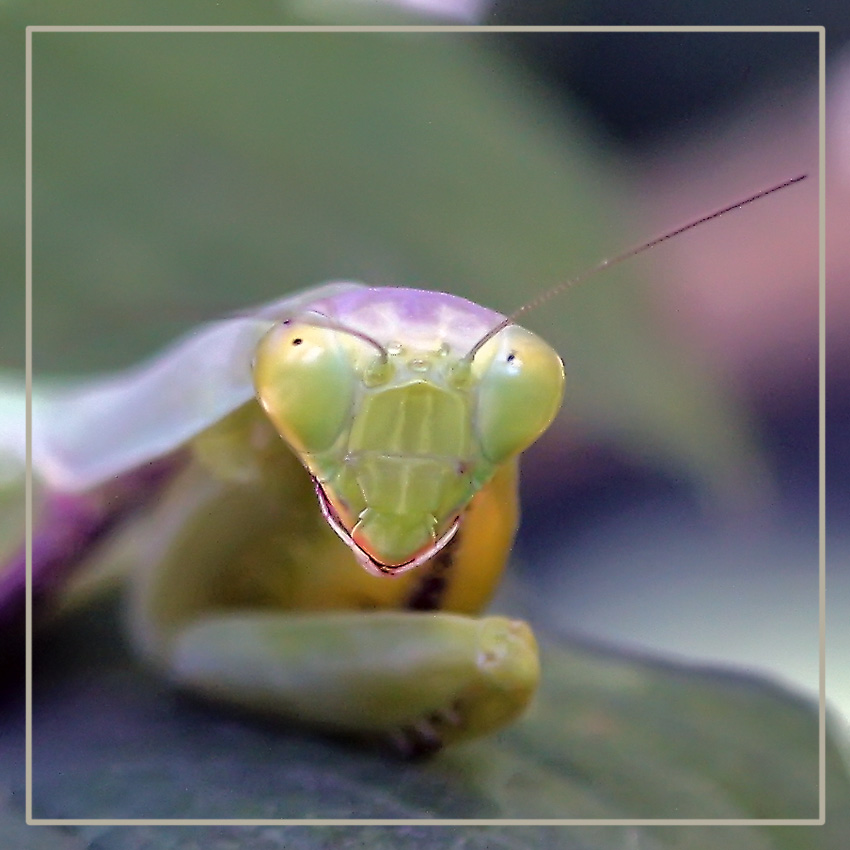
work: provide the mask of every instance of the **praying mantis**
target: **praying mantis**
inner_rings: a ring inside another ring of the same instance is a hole
[[[526,622],[483,613],[505,568],[518,522],[517,483],[519,456],[550,426],[561,404],[566,379],[562,359],[547,343],[515,322],[520,315],[606,267],[619,263],[673,236],[804,179],[805,174],[769,188],[625,252],[554,288],[507,317],[448,293],[331,282],[201,327],[145,364],[110,377],[36,394],[33,400],[32,453],[34,474],[44,494],[33,537],[32,578],[72,572],[93,560],[104,541],[121,534],[124,556],[131,560],[128,626],[131,641],[142,657],[176,686],[238,707],[354,736],[392,740],[403,752],[424,753],[489,733],[519,718],[531,701],[541,676],[534,633]],[[23,549],[0,574],[0,605],[22,586]]]

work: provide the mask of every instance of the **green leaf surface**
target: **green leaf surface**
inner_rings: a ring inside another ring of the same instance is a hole
[[[375,818],[382,819],[483,818],[818,818],[818,734],[816,705],[756,678],[659,662],[560,641],[543,642],[543,689],[532,711],[519,724],[490,739],[448,750],[431,760],[415,762],[276,725],[263,725],[175,695],[131,660],[115,637],[120,615],[113,599],[76,615],[58,634],[37,643],[33,725],[33,815],[45,818]],[[850,829],[850,781],[838,747],[848,748],[831,733],[827,751],[828,818],[826,827],[628,827],[458,826],[452,830],[451,847],[664,848],[840,848]],[[264,847],[386,846],[427,848],[446,845],[439,828],[256,827],[240,830],[208,827],[198,833],[160,827],[155,847],[229,846]],[[4,713],[0,750],[7,755],[0,777],[21,800],[19,708]],[[73,831],[104,850],[147,846],[139,836],[155,833],[94,825]]]

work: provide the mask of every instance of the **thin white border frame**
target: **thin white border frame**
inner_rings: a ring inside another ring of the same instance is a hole
[[[68,826],[106,825],[111,826],[164,825],[231,826],[560,826],[824,826],[826,817],[825,587],[825,160],[825,27],[819,26],[570,26],[392,25],[193,26],[123,25],[108,26],[34,25],[26,27],[25,169],[26,173],[25,298],[26,441],[25,518],[26,596],[25,619],[26,641],[25,808],[27,825]],[[32,36],[35,32],[172,32],[176,33],[205,32],[384,32],[388,33],[473,32],[797,32],[819,33],[819,504],[819,818],[807,819],[410,819],[35,819],[32,814],[32,358]]]

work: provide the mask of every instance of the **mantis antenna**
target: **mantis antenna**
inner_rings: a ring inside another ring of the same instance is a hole
[[[802,174],[765,189],[658,236],[648,241],[633,247],[613,257],[604,260],[579,275],[556,284],[514,311],[480,338],[465,356],[464,360],[470,362],[483,345],[525,313],[535,309],[559,294],[611,267],[615,266],[689,230],[740,208],[808,178],[808,174]]]

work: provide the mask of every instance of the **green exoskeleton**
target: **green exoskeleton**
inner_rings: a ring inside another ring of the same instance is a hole
[[[143,656],[179,686],[253,710],[357,735],[390,737],[407,749],[426,750],[489,732],[519,717],[535,692],[540,673],[535,637],[526,623],[482,614],[505,567],[517,524],[517,457],[547,429],[561,406],[564,366],[553,348],[508,318],[451,294],[334,282],[201,328],[154,359],[131,371],[36,398],[32,430],[34,470],[46,493],[33,539],[33,578],[102,558],[104,541],[120,536],[122,556],[131,558],[130,637]],[[672,235],[668,234],[601,265],[618,262]],[[22,566],[5,571],[7,590]]]

